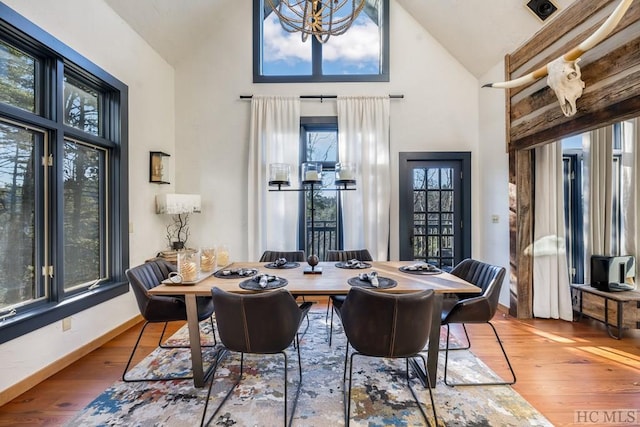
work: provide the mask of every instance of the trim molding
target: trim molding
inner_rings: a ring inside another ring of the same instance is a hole
[[[40,370],[5,390],[0,391],[0,407],[6,404],[43,381],[64,369],[70,365],[124,332],[144,320],[140,314],[136,316],[117,327],[66,355],[46,366]]]

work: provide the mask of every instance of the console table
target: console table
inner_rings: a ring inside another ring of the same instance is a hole
[[[601,291],[589,285],[583,284],[571,284],[573,310],[581,316],[586,316],[601,322],[605,324],[608,335],[615,339],[621,339],[625,328],[634,329],[640,329],[640,291],[607,292]],[[616,329],[616,334],[613,333],[612,328]]]

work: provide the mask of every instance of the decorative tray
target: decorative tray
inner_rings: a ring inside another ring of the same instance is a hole
[[[207,278],[213,274],[213,272],[200,272],[196,280],[192,281],[183,281],[175,282],[170,279],[172,278],[168,278],[162,281],[161,283],[166,285],[173,286],[177,286],[194,285],[202,281]]]
[[[371,264],[366,262],[354,260],[351,260],[347,261],[338,262],[334,265],[338,268],[347,269],[362,269],[371,268]]]
[[[265,268],[274,269],[290,269],[299,267],[301,265],[297,262],[287,262],[283,264],[279,264],[275,262],[270,262],[265,265]]]
[[[275,289],[286,286],[288,282],[287,279],[275,276],[269,275],[264,274],[242,281],[239,285],[241,289],[250,290],[254,290],[258,291]]]
[[[392,288],[398,285],[395,280],[389,278],[378,276],[378,282],[379,282],[378,286],[372,285],[371,281],[367,279],[363,279],[358,276],[348,279],[348,284],[352,286],[356,286],[368,288],[373,289],[385,289]]]
[[[419,263],[400,267],[399,270],[404,273],[419,275],[434,275],[441,274],[442,270],[430,264],[426,263]]]
[[[234,279],[246,277],[250,277],[255,275],[259,272],[257,269],[249,268],[238,268],[236,269],[221,269],[215,272],[214,276],[218,278],[229,279]]]

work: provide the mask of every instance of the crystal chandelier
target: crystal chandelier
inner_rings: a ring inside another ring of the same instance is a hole
[[[340,35],[346,32],[364,7],[366,0],[265,0],[267,5],[276,13],[284,30],[288,32],[301,32],[303,43],[312,34],[321,43],[327,42],[330,36]],[[348,6],[341,10],[344,6],[350,4],[350,9]]]

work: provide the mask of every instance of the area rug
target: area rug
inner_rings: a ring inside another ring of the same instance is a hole
[[[75,416],[66,426],[192,426],[200,424],[208,388],[196,389],[190,379],[165,382],[115,383]],[[311,312],[309,329],[301,340],[303,379],[300,396],[293,420],[293,426],[329,426],[344,425],[344,395],[343,372],[346,338],[335,321],[332,346],[328,347],[328,327],[323,313]],[[424,421],[406,384],[404,361],[355,357],[350,423],[354,426],[424,426]],[[438,383],[434,393],[439,426],[551,426],[553,425],[509,386],[448,387],[442,381],[444,355],[440,353]],[[245,355],[243,380],[211,422],[211,426],[283,426],[283,358],[280,354],[262,357]],[[190,370],[189,351],[157,349],[131,371],[131,375],[188,374]],[[449,369],[453,380],[486,380],[497,376],[468,350],[451,352]],[[231,353],[223,360],[217,371],[207,414],[208,419],[239,373],[239,355]],[[289,372],[288,393],[289,402],[293,397],[298,383],[297,354],[294,347],[287,349]],[[412,383],[433,426],[433,418],[428,391],[412,378]],[[179,343],[188,339],[187,330],[184,326],[171,339]],[[204,349],[204,358],[209,363],[215,358],[213,349]],[[209,322],[203,322],[201,327],[206,328]]]

